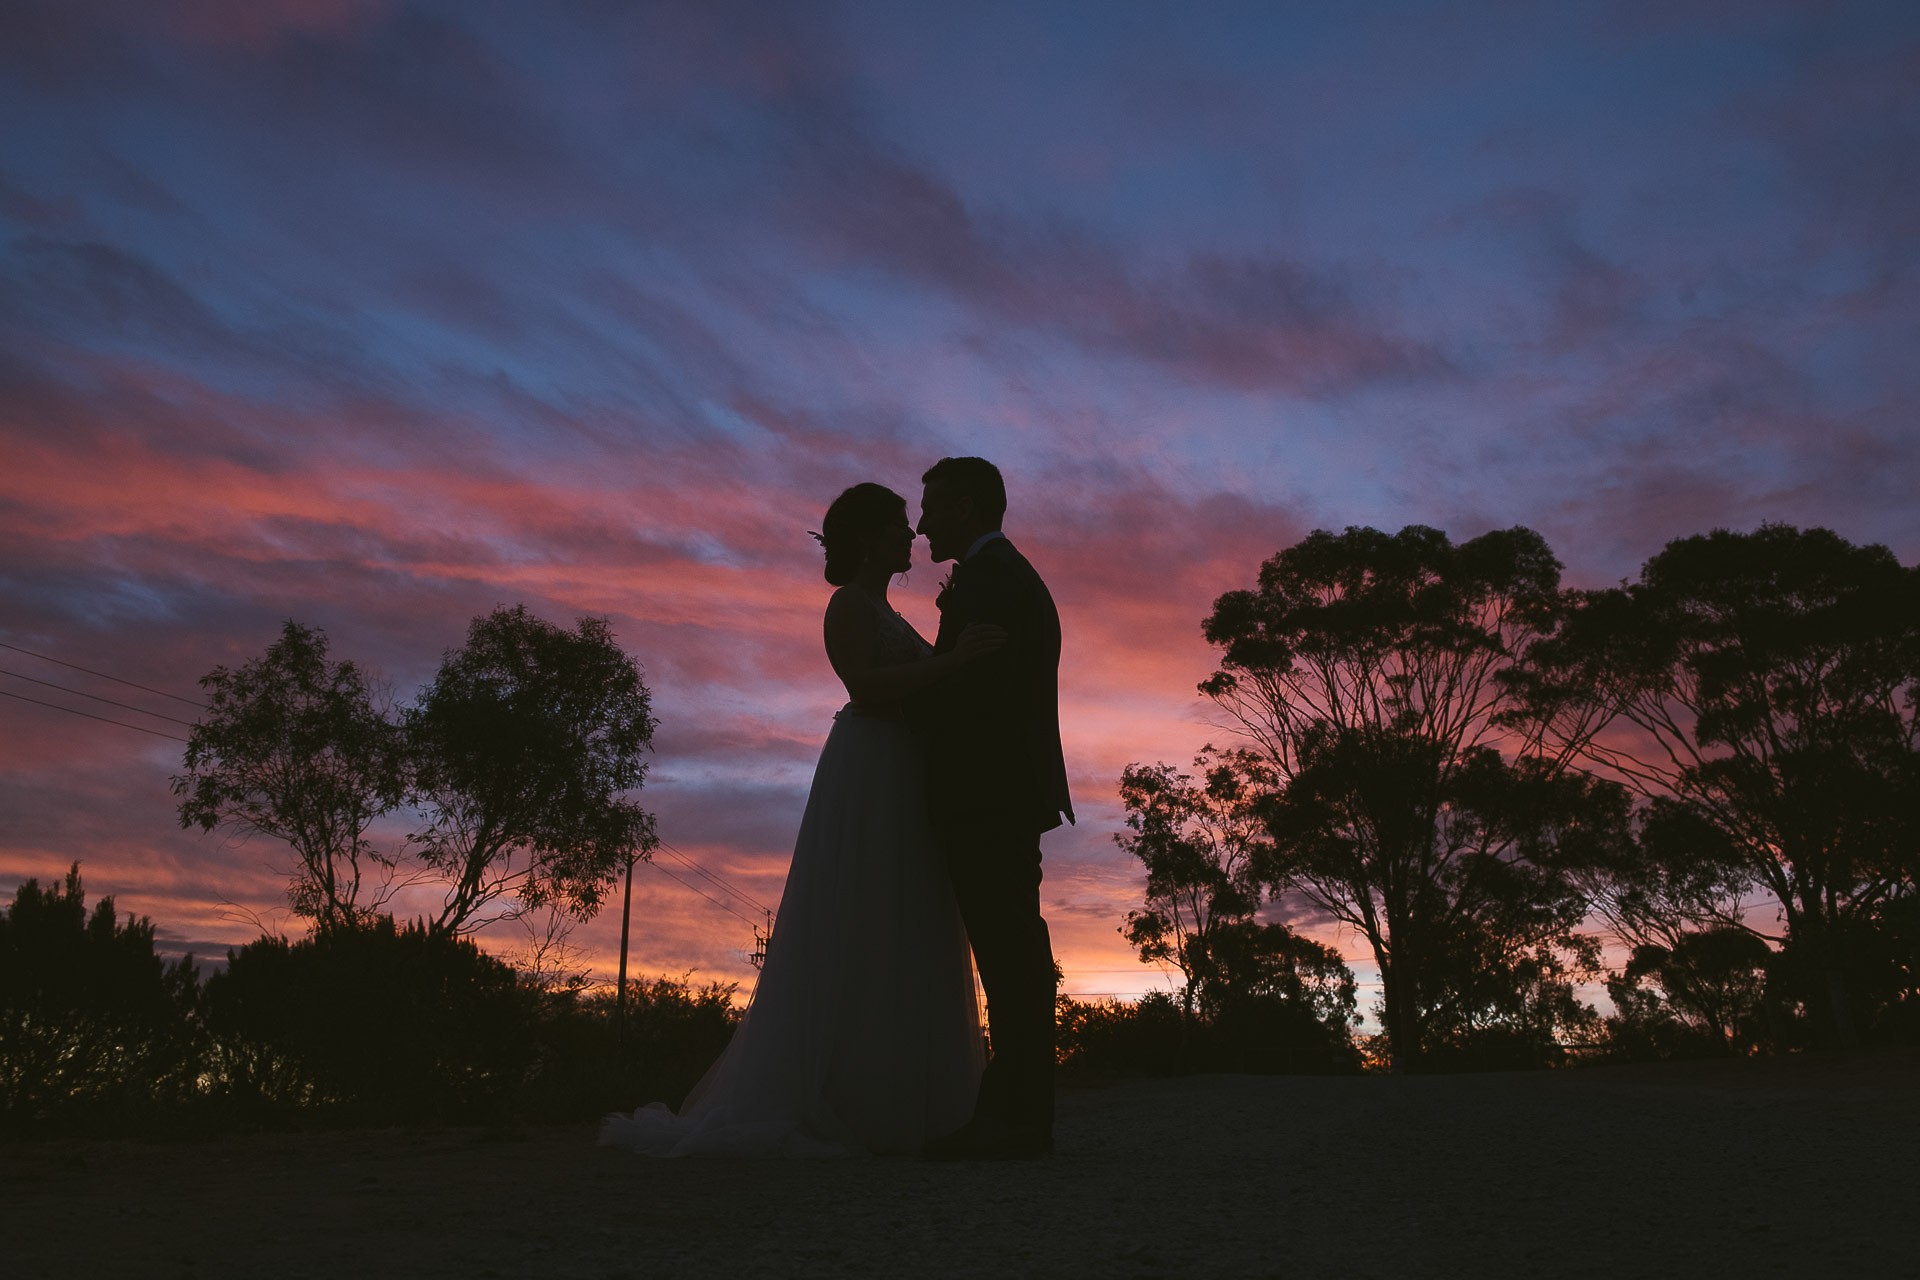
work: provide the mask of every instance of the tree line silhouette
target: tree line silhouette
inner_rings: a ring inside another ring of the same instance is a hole
[[[1130,764],[1118,782],[1127,827],[1115,839],[1146,871],[1145,899],[1119,926],[1142,959],[1179,973],[1179,989],[1126,1004],[1058,999],[1060,1062],[1068,1080],[1195,1071],[1431,1070],[1556,1065],[1572,1050],[1603,1059],[1743,1054],[1912,1040],[1920,1035],[1920,705],[1920,570],[1825,530],[1773,525],[1675,540],[1618,588],[1570,591],[1545,540],[1519,527],[1456,544],[1434,529],[1318,531],[1264,563],[1253,588],[1222,595],[1202,625],[1219,666],[1200,686],[1234,735],[1181,768]],[[580,1117],[685,1093],[732,1033],[732,987],[653,978],[624,1000],[530,957],[517,968],[478,949],[471,935],[499,919],[590,919],[623,868],[655,847],[652,817],[635,802],[655,725],[645,681],[598,619],[558,628],[517,607],[481,616],[412,703],[394,709],[359,666],[330,658],[324,633],[290,622],[262,657],[203,679],[209,700],[174,784],[182,825],[271,836],[291,850],[288,903],[311,927],[305,938],[259,937],[202,980],[192,960],[161,962],[149,920],[118,920],[110,898],[87,913],[77,866],[61,887],[25,883],[0,918],[0,1124],[17,1133],[157,1116],[235,1124]],[[1361,1036],[1356,980],[1341,956],[1297,929],[1333,921],[1366,944],[1382,978],[1376,1035]],[[397,809],[413,818],[405,839],[381,844],[369,832]],[[1601,981],[1614,1008],[1604,1016],[1579,993]],[[433,904],[403,925],[389,911],[398,900]]]
[[[341,923],[294,940],[269,935],[230,951],[226,968],[202,975],[191,957],[169,962],[156,954],[151,920],[120,917],[110,897],[87,909],[78,867],[51,888],[28,879],[0,915],[0,1135],[15,1138],[72,1132],[156,1134],[346,1124],[501,1123],[592,1119],[615,1106],[682,1097],[724,1046],[733,1029],[732,986],[656,978],[638,983],[617,1011],[614,993],[536,980],[464,938],[386,916]]]
[[[1455,544],[1436,529],[1318,531],[1265,562],[1254,588],[1222,595],[1203,625],[1220,663],[1199,689],[1226,715],[1237,741],[1203,751],[1191,776],[1162,764],[1129,766],[1121,782],[1129,829],[1119,840],[1148,870],[1148,901],[1123,927],[1144,958],[1169,960],[1183,976],[1182,1021],[1250,999],[1301,1001],[1274,982],[1322,960],[1283,924],[1258,922],[1263,902],[1338,923],[1366,943],[1381,975],[1380,1032],[1363,1048],[1400,1070],[1554,1063],[1573,1045],[1620,1057],[1848,1047],[1920,1036],[1920,705],[1920,574],[1880,546],[1854,546],[1827,530],[1768,525],[1748,534],[1723,530],[1670,542],[1632,582],[1604,590],[1566,590],[1547,542],[1521,527]],[[1603,977],[1615,1012],[1604,1019],[1576,990]],[[1627,955],[1607,974],[1596,918]]]

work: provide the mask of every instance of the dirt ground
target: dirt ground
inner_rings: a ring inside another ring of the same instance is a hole
[[[1062,1093],[1058,1156],[1032,1164],[942,1165],[897,1158],[819,1162],[656,1161],[594,1146],[590,1126],[544,1128],[506,1135],[465,1130],[277,1134],[157,1144],[69,1141],[0,1148],[0,1275],[7,1277],[568,1277],[918,1275],[1401,1277],[1787,1275],[1920,1275],[1920,1052],[1433,1078],[1189,1078]]]

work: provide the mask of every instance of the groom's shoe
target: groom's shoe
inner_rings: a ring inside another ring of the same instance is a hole
[[[996,1144],[992,1153],[984,1157],[991,1159],[1022,1160],[1049,1158],[1055,1152],[1051,1131],[1011,1130],[1001,1137]]]
[[[1020,1160],[1045,1158],[1054,1154],[1051,1132],[1019,1129],[1003,1125],[983,1125],[971,1123],[955,1133],[928,1142],[922,1149],[922,1159],[937,1161],[982,1160]]]
[[[983,1134],[980,1126],[975,1121],[970,1121],[959,1129],[943,1136],[928,1140],[920,1150],[921,1159],[932,1161],[953,1161],[977,1158],[974,1154],[981,1144]]]

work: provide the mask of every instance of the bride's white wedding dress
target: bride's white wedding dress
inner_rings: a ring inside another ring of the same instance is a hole
[[[928,827],[924,749],[908,726],[897,718],[864,714],[851,703],[837,715],[818,762],[774,928],[753,998],[729,1045],[676,1114],[659,1103],[606,1119],[599,1141],[655,1155],[822,1155],[909,1152],[968,1121],[984,1060],[970,951],[951,886]],[[928,646],[901,617],[875,610],[883,662],[921,660]]]

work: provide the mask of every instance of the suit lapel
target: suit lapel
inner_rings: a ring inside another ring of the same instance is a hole
[[[941,597],[944,601],[936,641],[936,652],[945,652],[957,642],[959,634],[970,623],[977,620],[971,587],[975,576],[985,567],[983,563],[1002,545],[1012,551],[1012,543],[1004,535],[985,544],[971,558],[956,563]]]

